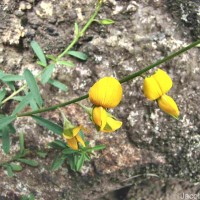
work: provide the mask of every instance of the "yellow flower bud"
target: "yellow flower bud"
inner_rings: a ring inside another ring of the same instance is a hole
[[[170,96],[164,94],[164,95],[161,96],[157,101],[160,108],[162,110],[168,114],[176,118],[178,118],[178,117],[180,113],[176,103],[175,102]]]
[[[144,95],[150,100],[155,100],[162,96],[162,95],[166,93],[171,89],[172,85],[173,84],[171,79],[168,74],[164,71],[160,69],[158,69],[153,75],[144,79],[143,88]]]
[[[122,87],[119,81],[116,79],[112,77],[104,77],[96,82],[90,89],[89,92],[89,98],[92,103],[97,106],[101,106],[105,108],[113,108],[117,106],[120,102],[122,98]]]
[[[69,129],[65,129],[63,135],[64,139],[66,140],[67,144],[71,149],[78,150],[78,143],[80,143],[84,148],[85,146],[85,144],[82,138],[79,134],[79,133],[83,127],[82,126],[78,126],[78,127],[71,128]]]
[[[92,117],[93,122],[96,124],[98,130],[102,131],[103,132],[113,132],[118,129],[122,126],[122,122],[117,120],[102,107],[101,106],[99,107],[95,107],[93,108]]]

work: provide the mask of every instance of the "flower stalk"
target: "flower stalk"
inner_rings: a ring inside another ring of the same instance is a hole
[[[174,58],[175,57],[180,55],[190,49],[200,44],[200,40],[198,40],[185,47],[176,52],[171,54],[164,58],[146,67],[141,70],[140,70],[125,77],[118,81],[121,83],[124,83],[137,77],[142,75],[144,73],[151,69],[168,61]],[[44,108],[39,109],[34,111],[29,112],[25,112],[17,115],[17,117],[28,116],[29,116],[40,113],[51,111],[71,104],[76,103],[89,97],[89,96],[90,95],[86,94],[82,96],[71,100],[66,102],[61,103],[50,107]]]

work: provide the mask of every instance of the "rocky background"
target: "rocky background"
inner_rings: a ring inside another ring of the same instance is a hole
[[[181,112],[180,120],[175,120],[161,111],[154,102],[149,102],[142,93],[142,78],[137,78],[123,85],[124,95],[121,104],[113,110],[114,115],[123,121],[123,127],[115,133],[107,134],[97,133],[86,115],[76,104],[63,108],[63,112],[76,124],[83,124],[92,130],[86,135],[92,144],[103,144],[107,146],[105,150],[95,154],[91,162],[86,164],[80,173],[73,172],[65,164],[59,171],[49,172],[48,168],[56,154],[52,149],[45,159],[36,158],[41,165],[36,168],[26,167],[23,171],[16,173],[14,177],[9,178],[4,171],[0,168],[0,199],[19,199],[24,195],[34,194],[35,199],[42,200],[74,200],[78,199],[89,200],[97,199],[102,200],[155,200],[159,199],[165,200],[186,199],[186,193],[195,199],[200,193],[199,183],[200,179],[200,110],[199,106],[200,98],[200,60],[198,48],[194,48],[182,55],[160,66],[169,73],[173,80],[174,84],[169,94],[176,100]],[[200,0],[107,0],[101,9],[98,18],[100,19],[109,18],[115,21],[114,25],[105,26],[94,23],[73,49],[82,51],[88,55],[89,59],[85,62],[73,60],[77,65],[73,70],[59,65],[54,72],[54,77],[68,86],[69,90],[65,93],[49,86],[41,86],[41,91],[46,105],[52,105],[85,94],[93,83],[102,76],[113,76],[119,79],[144,67],[200,38]],[[12,74],[22,74],[27,67],[36,75],[41,68],[36,64],[36,59],[30,47],[30,41],[35,40],[39,43],[47,54],[59,55],[73,38],[74,21],[83,26],[94,10],[95,0],[63,0],[59,1],[31,0],[22,1],[16,0],[1,0],[0,5],[0,69]],[[15,123],[18,132],[25,132],[26,148],[46,150],[48,143],[56,139],[54,135],[38,125],[28,117],[18,119]],[[18,148],[18,135],[12,137],[11,155],[6,155],[0,152],[1,161],[8,159]],[[58,111],[44,113],[42,116],[61,124],[61,117]],[[14,106],[11,101],[6,107],[6,111],[10,113]],[[90,105],[88,101],[84,100],[84,105]]]

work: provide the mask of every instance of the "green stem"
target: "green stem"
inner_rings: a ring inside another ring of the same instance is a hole
[[[98,3],[96,7],[95,11],[88,21],[82,29],[76,36],[75,34],[75,37],[68,47],[59,55],[58,55],[57,59],[59,59],[63,57],[77,42],[80,38],[81,37],[82,37],[88,28],[94,20],[98,13],[101,7],[102,3],[102,1],[98,1]]]
[[[160,60],[159,60],[153,64],[150,65],[139,71],[135,73],[133,73],[127,76],[120,80],[120,83],[123,83],[128,81],[138,76],[139,76],[149,70],[167,61],[168,61],[177,56],[194,47],[199,44],[200,44],[200,40],[196,40],[198,41],[194,42],[191,44],[183,48],[176,52],[171,54],[164,58]]]
[[[200,44],[200,40],[196,41],[191,44],[174,53],[173,53],[166,57],[158,61],[151,65],[150,65],[143,69],[138,71],[139,72],[133,73],[127,76],[120,80],[120,83],[123,83],[133,79],[134,78],[135,78],[142,75],[145,72],[167,61],[168,61],[177,56],[197,45]],[[47,108],[43,108],[35,111],[22,113],[17,115],[18,117],[27,116],[31,116],[31,115],[40,113],[49,111],[54,110],[58,108],[66,106],[71,104],[74,103],[78,102],[84,99],[88,98],[88,96],[90,95],[86,94],[82,96],[66,102],[52,106]]]
[[[61,54],[57,56],[57,59],[59,59],[63,57],[77,42],[80,38],[81,37],[82,37],[88,28],[94,20],[98,13],[102,5],[102,1],[98,1],[98,3],[96,7],[95,11],[83,28],[68,46]],[[27,86],[27,84],[24,84],[24,85],[14,92],[0,103],[0,105],[2,105],[7,102],[7,101],[11,99],[20,92],[24,90]],[[43,72],[45,69],[37,75],[36,78],[40,76]]]

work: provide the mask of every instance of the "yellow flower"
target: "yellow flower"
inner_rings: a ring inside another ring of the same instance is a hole
[[[89,92],[89,98],[92,103],[97,106],[101,106],[105,108],[113,108],[117,106],[120,102],[122,98],[122,87],[119,81],[116,79],[112,77],[104,77],[96,82],[90,89]]]
[[[180,113],[176,103],[175,102],[170,96],[164,94],[164,95],[161,96],[157,101],[160,108],[161,109],[168,114],[176,118],[178,118],[178,117]]]
[[[144,79],[143,87],[144,95],[150,100],[155,100],[162,96],[162,95],[166,93],[171,89],[172,85],[173,84],[171,79],[168,74],[164,71],[160,69],[158,69],[153,75]]]
[[[99,107],[94,107],[92,113],[92,119],[93,121],[96,125],[98,130],[102,131],[103,132],[113,132],[118,129],[122,126],[122,122],[117,120],[102,107],[101,106]]]
[[[83,127],[81,126],[77,126],[77,127],[66,129],[64,131],[63,136],[67,143],[67,144],[71,149],[78,150],[78,143],[80,143],[84,148],[85,146],[85,144],[82,138],[79,134],[79,133]]]

